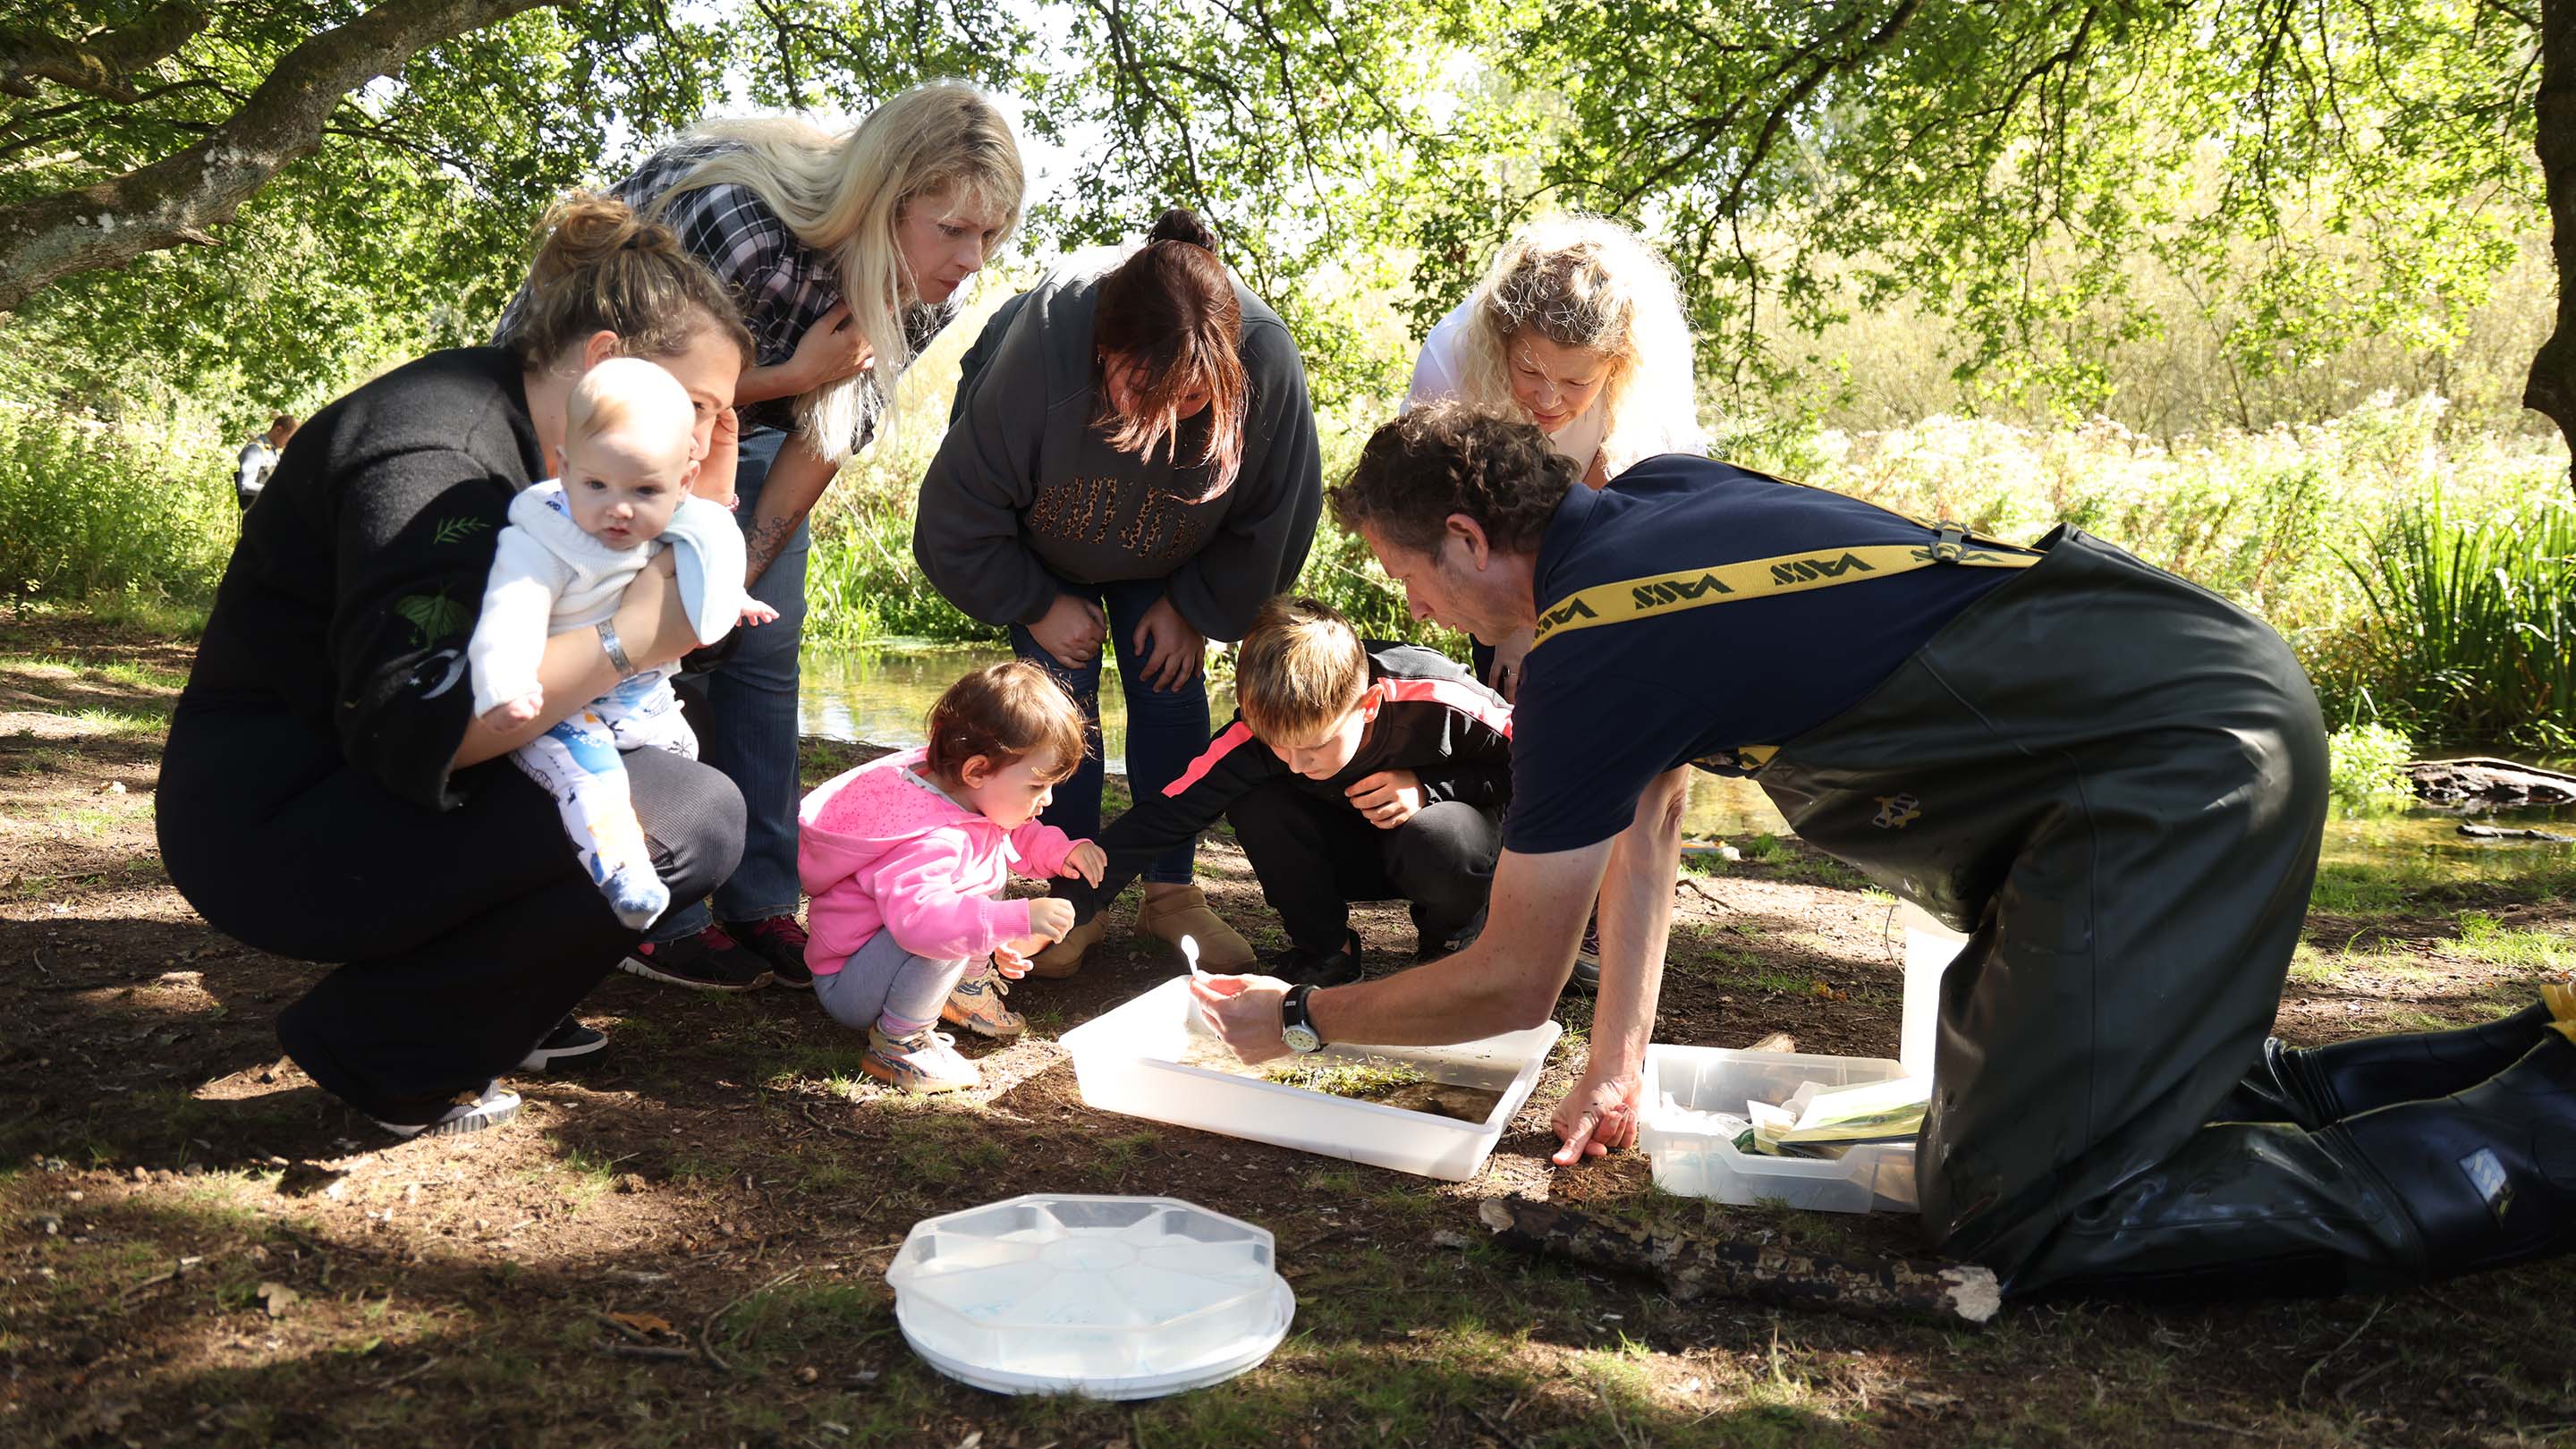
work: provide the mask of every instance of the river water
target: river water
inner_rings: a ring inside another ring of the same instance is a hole
[[[928,708],[947,685],[971,670],[1011,657],[1000,648],[890,645],[806,652],[799,724],[802,733],[894,746],[921,744]],[[2419,864],[2445,877],[2465,879],[2520,873],[2544,858],[2576,859],[2576,845],[2480,841],[2458,834],[2459,813],[2420,807],[2353,812],[2340,809],[2327,828],[2323,856],[2328,863]],[[1787,828],[1779,814],[1752,781],[1694,773],[1684,834],[1694,838],[1738,842]],[[2576,836],[2576,810],[2562,807],[2485,812],[2473,817],[2483,824],[2534,827]],[[1102,698],[1104,745],[1111,771],[1123,771],[1123,705],[1113,669],[1106,675]],[[1222,724],[1233,708],[1230,680],[1211,686],[1211,725]],[[2459,754],[2495,752],[2464,749]]]

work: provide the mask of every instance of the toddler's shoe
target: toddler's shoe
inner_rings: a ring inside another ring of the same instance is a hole
[[[1063,937],[1030,957],[1032,975],[1046,979],[1063,979],[1077,974],[1088,950],[1100,940],[1105,932],[1107,913],[1104,908],[1088,922],[1075,926]]]
[[[934,1093],[970,1089],[980,1084],[979,1069],[955,1050],[953,1035],[928,1029],[900,1039],[887,1036],[880,1027],[871,1026],[862,1072],[907,1092]]]
[[[1016,1037],[1026,1030],[1024,1017],[1005,1006],[1003,999],[1009,989],[1006,980],[996,971],[988,970],[983,976],[959,981],[942,1007],[941,1016],[944,1022],[962,1027],[979,1036],[998,1039]]]
[[[1147,898],[1136,914],[1136,927],[1176,947],[1184,935],[1196,938],[1200,968],[1211,973],[1233,972],[1253,964],[1259,958],[1250,943],[1212,911],[1202,891],[1193,886]]]

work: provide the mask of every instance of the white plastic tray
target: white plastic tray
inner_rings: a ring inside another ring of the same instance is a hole
[[[1180,976],[1067,1033],[1062,1042],[1074,1057],[1081,1096],[1094,1108],[1443,1179],[1473,1178],[1526,1098],[1562,1028],[1552,1021],[1532,1029],[1451,1046],[1388,1048],[1337,1044],[1318,1055],[1327,1060],[1373,1060],[1409,1064],[1437,1081],[1499,1089],[1503,1094],[1482,1123],[1475,1123],[1322,1093],[1181,1062],[1205,1037],[1193,1033],[1189,978]]]
[[[1742,1116],[1748,1099],[1781,1104],[1809,1080],[1834,1087],[1907,1076],[1898,1061],[1650,1044],[1642,1076],[1643,1113],[1638,1143],[1650,1156],[1654,1183],[1666,1191],[1740,1205],[1775,1201],[1799,1209],[1848,1212],[1913,1211],[1916,1207],[1914,1143],[1857,1145],[1838,1159],[1787,1158],[1743,1153],[1697,1114],[1721,1112]]]
[[[979,1388],[1010,1394],[1073,1394],[1102,1399],[1142,1399],[1213,1384],[1260,1363],[1284,1337],[1294,1313],[1294,1293],[1275,1270],[1273,1236],[1267,1231],[1176,1199],[1039,1194],[932,1218],[915,1225],[887,1272],[904,1338],[935,1369]]]

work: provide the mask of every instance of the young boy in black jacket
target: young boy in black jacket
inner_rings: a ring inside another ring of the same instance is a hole
[[[1036,975],[1069,976],[1101,931],[1100,909],[1161,850],[1227,816],[1292,944],[1265,957],[1261,971],[1293,983],[1338,984],[1359,976],[1360,942],[1347,917],[1350,901],[1409,900],[1424,961],[1462,949],[1482,925],[1509,792],[1510,708],[1461,665],[1422,647],[1362,641],[1345,617],[1317,600],[1281,596],[1264,604],[1238,648],[1236,717],[1166,792],[1140,800],[1097,838],[1110,860],[1097,886],[1063,882],[1056,891],[1077,906],[1079,925],[1035,961]]]

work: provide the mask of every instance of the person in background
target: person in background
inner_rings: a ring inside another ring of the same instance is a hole
[[[570,394],[586,371],[616,356],[650,358],[686,391],[702,482],[719,492],[733,464],[733,389],[750,344],[726,294],[670,233],[615,202],[588,196],[555,208],[534,265],[531,299],[505,345],[437,352],[377,377],[318,413],[280,464],[230,560],[170,729],[155,802],[159,845],[169,878],[212,927],[264,952],[337,964],[276,1019],[286,1053],[324,1089],[399,1136],[472,1132],[515,1116],[520,1102],[497,1078],[599,1050],[605,1038],[566,1016],[641,936],[618,919],[566,844],[549,793],[501,757],[643,669],[675,662],[697,637],[662,558],[638,572],[603,625],[548,638],[536,670],[545,703],[513,729],[476,728],[466,647],[512,501],[534,481],[559,473]],[[704,889],[731,869],[741,846],[741,795],[714,769],[651,749],[628,760],[633,806],[657,874],[676,896]]]
[[[288,442],[298,428],[298,421],[291,414],[277,413],[266,431],[251,438],[237,454],[236,492],[240,510],[246,513],[258,497]]]
[[[1643,458],[1665,453],[1706,454],[1708,439],[1696,420],[1693,342],[1670,269],[1633,231],[1605,219],[1570,214],[1536,221],[1505,244],[1478,286],[1431,330],[1419,354],[1405,406],[1408,410],[1443,400],[1458,400],[1489,412],[1517,415],[1541,428],[1553,450],[1575,463],[1581,482],[1596,490]],[[1477,676],[1511,699],[1530,640],[1525,635],[1474,649]]]
[[[756,347],[738,382],[744,422],[735,516],[745,535],[749,594],[778,613],[776,622],[743,634],[720,660],[681,679],[706,760],[740,787],[749,814],[743,861],[703,902],[678,902],[624,964],[635,975],[695,989],[738,992],[771,984],[810,986],[797,876],[798,686],[810,513],[842,462],[892,426],[897,379],[955,313],[959,292],[1017,226],[1026,184],[1021,156],[1006,119],[976,87],[946,82],[914,87],[884,102],[853,130],[835,135],[791,117],[705,123],[649,159],[611,193],[670,228],[736,297]]]
[[[1261,960],[1261,973],[1296,984],[1339,985],[1361,974],[1361,945],[1348,916],[1352,901],[1405,900],[1416,928],[1415,961],[1428,961],[1465,949],[1482,926],[1510,783],[1510,708],[1448,657],[1418,646],[1362,639],[1342,614],[1314,599],[1281,597],[1265,604],[1237,650],[1237,717],[1164,793],[1142,797],[1099,838],[1109,863],[1101,880],[1054,888],[1076,904],[1081,919],[1066,939],[1087,946],[1099,933],[1099,907],[1162,850],[1226,816],[1290,942]]]
[[[1278,315],[1238,282],[1217,256],[1215,238],[1191,212],[1165,212],[1142,243],[1075,254],[997,312],[964,359],[950,428],[921,485],[913,548],[925,577],[967,615],[1009,628],[1015,653],[1048,668],[1083,705],[1091,743],[1045,818],[1072,837],[1097,835],[1102,781],[1097,702],[1104,642],[1115,647],[1126,702],[1126,758],[1133,797],[1144,800],[1177,779],[1209,736],[1202,663],[1207,641],[1240,639],[1262,603],[1298,577],[1321,511],[1320,451],[1298,351]],[[1193,881],[1194,838],[1177,841],[1148,865],[1137,926],[1170,943],[1194,935],[1209,965],[1249,965],[1253,948],[1212,912]],[[1062,976],[1079,966],[1080,950],[1059,945],[1037,957],[1039,970]]]

